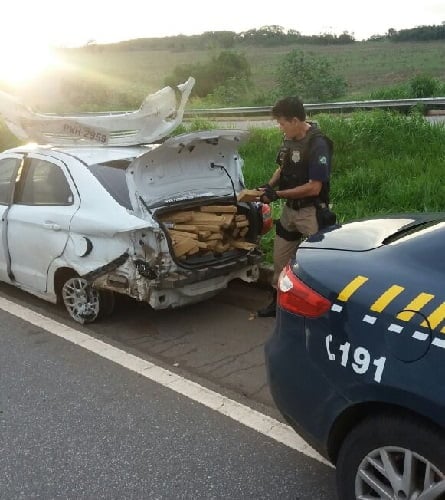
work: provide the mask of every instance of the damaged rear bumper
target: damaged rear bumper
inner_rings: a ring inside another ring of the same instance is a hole
[[[82,276],[97,288],[109,290],[126,295],[140,301],[147,302],[155,309],[173,308],[201,301],[211,297],[227,286],[229,282],[235,279],[240,279],[246,282],[256,282],[259,277],[259,265],[263,255],[258,251],[252,251],[241,257],[209,266],[186,270],[180,269],[168,272],[164,272],[159,268],[144,266],[142,261],[130,259],[127,252],[107,264]]]

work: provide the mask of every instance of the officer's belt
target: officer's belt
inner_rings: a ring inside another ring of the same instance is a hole
[[[310,206],[315,206],[316,202],[316,200],[312,198],[304,198],[300,199],[288,199],[286,202],[286,206],[287,206],[292,209],[297,210]]]

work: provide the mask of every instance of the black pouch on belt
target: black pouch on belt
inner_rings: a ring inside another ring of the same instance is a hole
[[[331,210],[328,206],[324,206],[320,204],[316,206],[316,215],[319,228],[320,229],[330,226],[335,224],[337,219],[336,213]]]
[[[279,220],[276,223],[276,234],[282,238],[287,241],[296,241],[302,238],[303,235],[298,231],[289,231],[285,229],[282,225]]]

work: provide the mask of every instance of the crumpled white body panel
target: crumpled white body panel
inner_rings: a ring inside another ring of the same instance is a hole
[[[166,136],[181,123],[186,104],[195,81],[191,76],[186,82],[177,86],[181,97],[177,103],[175,91],[172,87],[166,87],[146,97],[139,110],[125,113],[86,113],[68,116],[35,113],[17,99],[5,93],[0,91],[0,115],[12,133],[22,140],[30,140],[42,144],[48,144],[65,146],[72,145],[88,145],[121,146],[152,143]]]

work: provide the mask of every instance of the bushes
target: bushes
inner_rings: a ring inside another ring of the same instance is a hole
[[[251,87],[250,81],[244,78],[230,77],[222,84],[216,87],[213,91],[200,101],[200,106],[205,107],[221,106],[226,107],[236,107],[239,101],[242,96],[247,96]]]
[[[202,63],[182,65],[175,67],[172,74],[167,77],[164,81],[165,85],[174,86],[184,81],[191,75],[196,79],[196,83],[192,91],[192,96],[205,97],[214,92],[219,88],[230,85],[230,81],[242,81],[246,83],[250,82],[251,73],[250,66],[245,56],[232,51],[222,51],[219,55],[214,57],[208,63]]]
[[[331,65],[328,60],[322,57],[314,56],[299,50],[294,50],[286,55],[278,66],[277,71],[278,76],[277,81],[281,96],[294,95],[298,95],[306,102],[325,102],[329,100],[337,98],[345,94],[347,85],[345,80],[340,76],[335,75]]]
[[[414,98],[422,98],[434,96],[440,86],[439,81],[427,75],[418,75],[409,81],[409,86],[411,93]]]
[[[440,97],[444,95],[445,91],[445,84],[434,78],[426,74],[419,74],[406,82],[401,84],[390,86],[374,91],[370,94],[370,99],[388,100],[393,99],[426,98],[429,97]]]

